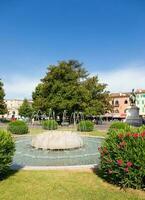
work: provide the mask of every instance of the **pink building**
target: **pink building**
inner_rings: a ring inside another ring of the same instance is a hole
[[[111,96],[111,102],[110,102],[113,107],[112,116],[113,118],[117,118],[124,119],[126,116],[126,110],[127,108],[130,104],[129,99],[130,93],[112,93]]]

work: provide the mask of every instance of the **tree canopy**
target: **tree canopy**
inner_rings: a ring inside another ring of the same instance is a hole
[[[7,108],[6,104],[4,100],[5,94],[3,87],[3,84],[0,78],[0,114],[2,115],[6,113],[7,113]]]
[[[47,72],[45,76],[37,86],[35,90],[32,95],[33,99],[33,106],[36,111],[40,110],[48,114],[50,108],[55,111],[56,114],[60,114],[66,109],[68,114],[77,111],[81,111],[88,115],[88,114],[93,115],[97,115],[105,113],[110,107],[109,100],[109,94],[106,90],[106,84],[100,84],[97,76],[89,77],[88,73],[85,69],[82,64],[75,60],[69,60],[67,61],[62,61],[55,65],[50,65]]]
[[[24,100],[18,111],[19,111],[19,115],[23,117],[26,117],[31,118],[32,116],[32,111],[33,113],[32,108],[32,107],[28,101],[29,100],[25,99]]]

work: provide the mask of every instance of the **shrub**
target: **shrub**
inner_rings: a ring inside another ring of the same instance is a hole
[[[47,130],[56,130],[58,127],[58,123],[54,120],[47,120],[42,122],[42,127]]]
[[[110,132],[112,133],[105,139],[104,143],[100,149],[99,147],[101,161],[100,164],[100,169],[104,178],[111,183],[119,185],[121,187],[130,187],[138,189],[145,188],[145,132],[137,133],[122,133],[118,134],[114,132]]]
[[[11,122],[8,124],[8,130],[13,134],[27,134],[28,132],[28,126],[24,121],[20,121],[19,120]]]
[[[121,129],[122,130],[129,131],[133,128],[128,124],[123,122],[115,121],[117,122],[114,122],[110,125],[108,133],[113,130],[120,130]]]
[[[78,125],[78,131],[85,132],[93,131],[94,127],[94,126],[93,122],[92,122],[88,120],[83,120],[79,122]]]
[[[11,136],[11,134],[6,131],[2,130],[0,130],[0,177],[1,179],[6,172],[12,161],[12,158],[14,154],[15,148],[14,142]]]

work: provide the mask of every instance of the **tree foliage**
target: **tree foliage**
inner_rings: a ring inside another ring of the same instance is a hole
[[[2,114],[2,115],[6,113],[7,113],[7,108],[6,104],[4,100],[5,94],[3,87],[3,84],[0,78],[0,114]]]
[[[25,99],[24,100],[18,111],[19,111],[19,115],[23,117],[26,117],[31,118],[32,114],[33,110],[32,112],[32,107],[28,101],[29,100]]]
[[[33,106],[36,111],[40,110],[43,112],[48,113],[50,108],[55,111],[56,114],[60,114],[65,110],[67,110],[68,115],[75,111],[82,111],[86,114],[91,114],[96,115],[105,113],[110,107],[109,100],[109,94],[106,90],[106,84],[100,84],[97,76],[90,78],[88,72],[82,67],[82,63],[74,60],[70,60],[68,61],[64,61],[58,62],[58,65],[51,65],[48,67],[48,71],[45,76],[38,85],[32,95],[33,99]]]

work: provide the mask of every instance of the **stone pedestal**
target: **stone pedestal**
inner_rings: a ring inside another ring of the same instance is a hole
[[[142,125],[143,124],[143,120],[142,117],[139,116],[139,108],[138,107],[134,105],[135,106],[130,106],[127,110],[126,112],[127,114],[125,121],[127,123],[133,126],[137,126],[138,127]]]

